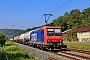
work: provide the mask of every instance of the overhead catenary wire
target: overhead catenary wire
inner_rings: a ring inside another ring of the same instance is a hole
[[[65,6],[74,0],[70,0],[70,1],[66,3],[58,8],[51,12],[52,13]],[[55,5],[59,3],[57,2],[58,3],[54,3],[56,4],[52,6],[49,10],[55,6]],[[37,22],[41,20],[40,18]],[[62,0],[59,1],[60,2]],[[48,11],[48,10],[47,9],[47,11]],[[42,17],[42,19],[43,19],[43,18]],[[36,23],[36,22],[35,21],[35,23]]]
[[[31,24],[34,24],[38,22],[44,18],[45,17],[43,17],[39,19],[35,22]]]
[[[50,10],[58,4],[61,0],[59,0],[59,1],[55,3],[52,7],[47,10],[46,12]]]
[[[90,3],[90,2],[88,2],[84,4],[77,8],[81,8],[86,5]]]
[[[60,0],[57,2],[51,7],[47,10],[45,12],[49,11],[50,10],[58,4],[61,0]],[[39,17],[42,17],[43,13],[42,15],[37,18],[40,18],[41,19],[39,19],[35,22],[31,24],[31,25],[36,23],[43,19],[45,17],[42,18]]]
[[[52,13],[56,11],[65,6],[73,1],[74,0],[71,0],[68,2],[56,9],[51,12]]]
[[[51,12],[52,13],[65,6],[73,1],[74,0],[70,0],[70,1],[66,3],[58,8]],[[56,4],[52,6],[49,10],[55,6],[55,5],[59,3],[57,2],[58,3],[54,3]],[[40,18],[39,22],[41,20]],[[60,2],[62,0],[59,1]],[[48,10],[47,9],[47,11],[48,11]]]
[[[51,12],[52,13],[56,11],[65,6],[73,1],[74,0],[71,0],[68,2],[56,9]],[[53,5],[50,9],[49,8],[46,12],[53,8],[53,7],[58,4],[61,0],[56,3],[54,4],[56,5]],[[84,6],[85,5],[89,4],[90,2],[88,2],[79,7],[80,8]],[[45,17],[41,18],[34,23],[38,22],[44,18]]]

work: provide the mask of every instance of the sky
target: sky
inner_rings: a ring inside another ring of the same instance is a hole
[[[90,0],[0,0],[0,29],[6,28],[11,29],[24,29],[24,30],[28,28],[32,28],[34,26],[40,26],[46,24],[45,22],[45,18],[44,14],[51,14],[54,16],[50,16],[49,20],[48,21],[48,23],[51,23],[52,21],[60,16],[63,16],[65,12],[71,13],[70,12],[71,10],[78,9],[81,11],[85,9],[90,7]],[[46,17],[48,18],[48,16]]]

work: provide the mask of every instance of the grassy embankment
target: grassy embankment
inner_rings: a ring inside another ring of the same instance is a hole
[[[85,50],[90,51],[90,43],[64,43],[66,44],[68,48],[72,49]]]
[[[31,54],[23,49],[17,45],[10,41],[9,40],[4,48],[3,46],[4,51],[6,52],[8,56],[8,60],[38,60],[36,59],[34,54]],[[2,54],[1,50],[0,52],[0,60],[6,60],[2,58],[4,58],[4,56]]]
[[[0,50],[0,60],[5,60],[4,55],[2,52],[1,48]]]

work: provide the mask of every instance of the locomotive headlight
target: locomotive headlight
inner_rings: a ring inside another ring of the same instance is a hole
[[[50,42],[50,40],[47,41]]]
[[[58,40],[61,42],[63,40]]]

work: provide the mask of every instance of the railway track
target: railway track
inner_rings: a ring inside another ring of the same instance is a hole
[[[56,50],[50,51],[52,50],[46,50],[46,51],[51,53],[54,54],[67,58],[71,60],[90,60],[90,51],[86,51],[73,49],[61,49],[63,50],[58,51],[60,50]],[[57,60],[57,59],[53,57],[49,57],[48,60]]]
[[[90,60],[90,51],[86,51],[73,49],[64,49],[60,50],[42,50],[56,55],[67,58],[70,60]],[[48,59],[46,60],[57,60],[57,58],[52,57],[48,57]],[[41,49],[37,48],[35,49],[39,49],[39,50]],[[25,45],[28,46],[30,45]],[[29,46],[32,47],[34,46]]]
[[[90,51],[85,51],[81,50],[71,49],[71,51],[82,53],[90,55]]]
[[[77,50],[73,49],[69,50],[71,49],[65,49],[58,52],[48,51],[46,51],[54,54],[64,57],[65,57],[71,60],[90,60],[90,51]]]
[[[46,60],[58,60],[52,57],[50,57]]]

